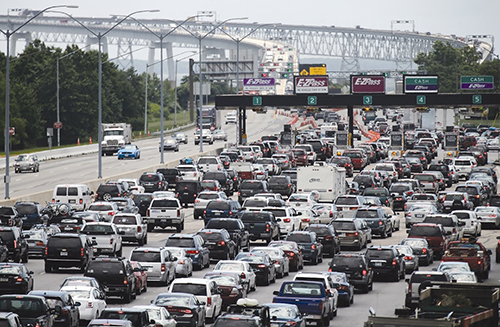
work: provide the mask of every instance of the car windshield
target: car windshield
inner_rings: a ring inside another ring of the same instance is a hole
[[[446,201],[463,200],[464,199],[464,195],[462,194],[446,194],[445,198],[445,202]]]
[[[271,216],[269,213],[265,212],[246,212],[244,213],[243,213],[240,219],[244,222],[266,222],[271,220]]]
[[[6,265],[1,265],[0,268],[0,274],[5,274],[18,275],[22,274],[22,270],[20,266]]]
[[[97,274],[121,275],[124,273],[123,270],[123,266],[121,262],[115,261],[108,261],[104,260],[100,261],[96,260],[92,260],[89,264],[87,268],[87,272]]]
[[[478,207],[474,210],[478,213],[493,213],[497,211],[496,207]]]
[[[393,185],[390,190],[393,192],[404,192],[410,189],[409,185]]]
[[[240,189],[262,189],[262,183],[258,182],[250,181],[243,181],[240,186]]]
[[[197,198],[197,199],[208,200],[213,200],[218,199],[220,198],[219,194],[214,194],[200,193]]]
[[[332,225],[334,226],[336,230],[356,230],[356,228],[354,222],[348,221],[334,221],[336,220],[332,221]]]
[[[334,256],[334,257],[331,262],[331,266],[334,267],[348,266],[355,267],[361,267],[365,264],[364,263],[361,257],[355,256]]]
[[[156,199],[151,203],[150,207],[153,208],[178,208],[179,206],[177,200],[173,199]]]
[[[233,271],[241,271],[245,270],[244,268],[244,264],[236,262],[219,262],[215,268],[214,270]]]
[[[66,292],[71,295],[72,298],[85,299],[89,299],[90,297],[90,290],[76,289],[65,289],[65,293]]]
[[[23,204],[22,204],[15,205],[16,208],[19,213],[19,214],[24,215],[37,214],[37,207],[34,205]]]
[[[407,245],[413,248],[424,248],[426,245],[424,241],[423,240],[415,239],[407,239],[403,241],[404,246],[405,245]]]
[[[206,231],[202,232],[198,232],[198,236],[199,234],[206,242],[209,241],[219,241],[224,239],[221,233],[209,231]]]
[[[364,193],[365,196],[371,196],[382,197],[388,195],[388,193],[386,189],[366,189]]]
[[[111,225],[92,224],[88,224],[83,228],[81,232],[87,234],[111,234],[115,232],[111,226]]]
[[[326,226],[307,226],[305,230],[309,231],[314,232],[319,236],[323,236],[331,234],[330,233],[330,231],[328,227]]]
[[[435,180],[435,176],[433,175],[415,175],[415,179],[419,181],[433,181]]]
[[[90,211],[109,211],[113,210],[113,207],[111,205],[99,204],[91,204],[88,209]]]
[[[383,259],[390,259],[394,258],[394,254],[392,250],[386,249],[375,249],[369,248],[366,252],[366,257],[372,259],[372,258]]]
[[[219,201],[215,200],[217,201],[210,201],[207,205],[206,209],[209,210],[222,210],[226,211],[231,209],[230,203],[223,201]]]
[[[245,207],[266,207],[267,205],[267,200],[262,200],[246,199],[243,205]]]
[[[234,286],[238,285],[238,281],[235,277],[231,276],[221,275],[210,275],[204,277],[205,279],[214,280],[218,285],[229,286]]]

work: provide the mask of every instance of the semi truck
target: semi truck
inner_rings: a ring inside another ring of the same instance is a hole
[[[103,123],[102,128],[103,138],[101,144],[102,151],[101,154],[102,156],[117,153],[120,148],[124,145],[131,143],[132,135],[132,128],[131,124],[123,123]]]
[[[222,128],[221,127],[221,115],[219,110],[216,110],[216,108],[212,106],[202,107],[202,125],[203,129],[207,129],[211,131]]]
[[[332,203],[338,196],[346,194],[346,168],[327,165],[319,166],[321,165],[313,165],[315,166],[301,167],[297,168],[297,193],[304,193],[317,192],[319,195],[318,202],[327,202]]]

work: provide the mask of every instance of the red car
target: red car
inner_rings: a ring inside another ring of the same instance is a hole
[[[293,149],[292,151],[294,154],[295,158],[295,162],[296,166],[307,166],[308,160],[306,151],[303,149]]]
[[[349,157],[353,166],[353,169],[361,170],[366,166],[368,165],[367,157],[366,156],[362,151],[358,150],[346,150],[343,155],[344,156]]]
[[[147,291],[148,286],[147,285],[147,268],[142,267],[140,263],[135,261],[129,261],[132,266],[134,270],[134,274],[136,278],[136,293],[137,295]]]
[[[232,304],[236,304],[239,299],[247,297],[247,287],[244,283],[242,278],[237,272],[225,271],[213,271],[205,274],[203,278],[206,279],[214,280],[222,291],[221,296],[223,303],[223,307],[226,307]]]

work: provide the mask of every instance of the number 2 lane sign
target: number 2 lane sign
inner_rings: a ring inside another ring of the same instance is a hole
[[[315,96],[308,96],[308,105],[317,105],[317,97]]]

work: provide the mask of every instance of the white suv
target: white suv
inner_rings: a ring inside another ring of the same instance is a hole
[[[475,158],[467,156],[463,156],[465,157],[459,157],[454,159],[453,164],[455,167],[457,171],[458,177],[459,179],[463,177],[467,180],[469,178],[472,168],[476,167],[477,165]]]

